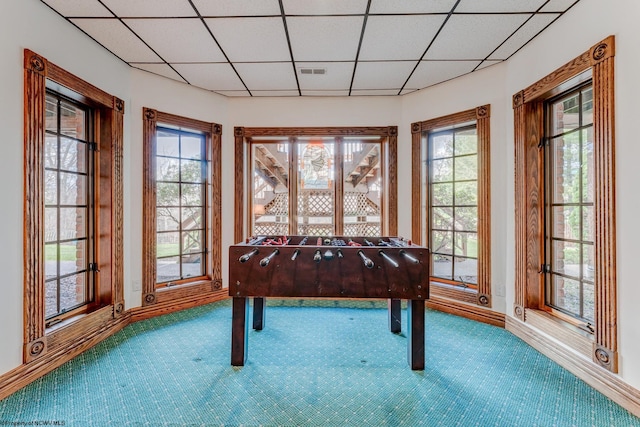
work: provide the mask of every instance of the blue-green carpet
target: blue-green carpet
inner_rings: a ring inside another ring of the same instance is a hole
[[[378,304],[354,303],[347,307],[332,301],[321,302],[324,306],[294,307],[268,300],[265,330],[249,332],[248,361],[243,368],[230,367],[230,335],[231,307],[226,301],[132,324],[119,333],[0,402],[0,426],[41,425],[89,426],[234,426],[239,425],[334,426],[640,426],[640,420],[505,330],[427,309],[426,320],[427,365],[425,371],[411,371],[406,361],[406,313],[403,309],[403,334],[396,335],[387,331],[387,311]]]

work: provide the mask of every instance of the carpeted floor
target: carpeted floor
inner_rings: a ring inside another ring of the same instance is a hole
[[[266,329],[249,333],[248,362],[243,368],[230,367],[230,333],[231,307],[226,301],[132,324],[119,333],[37,381],[0,402],[0,425],[131,426],[252,426],[256,425],[301,426],[612,426],[640,426],[640,420],[503,329],[428,310],[426,316],[427,369],[413,372],[406,363],[406,335],[388,333],[386,308],[376,303],[350,303],[348,307],[333,301],[323,301],[319,307],[306,302],[267,301]],[[406,313],[403,309],[403,332],[406,325]]]

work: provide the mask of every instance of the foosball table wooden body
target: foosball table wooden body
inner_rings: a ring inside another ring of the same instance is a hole
[[[425,301],[428,297],[429,263],[429,252],[427,248],[415,245],[403,239],[394,237],[337,237],[325,238],[298,236],[277,237],[263,236],[229,247],[229,295],[233,297],[231,364],[235,366],[243,366],[247,358],[249,297],[254,297],[253,318],[253,328],[259,330],[264,327],[265,297],[336,298],[365,298],[388,299],[389,313],[389,327],[392,332],[399,333],[401,329],[400,299],[406,299],[408,312],[408,362],[413,370],[424,370],[424,327]]]

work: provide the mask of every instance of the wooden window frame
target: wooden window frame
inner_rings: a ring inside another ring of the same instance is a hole
[[[77,77],[30,50],[24,49],[24,213],[24,340],[23,359],[24,363],[43,359],[47,361],[68,352],[70,348],[78,346],[99,336],[104,330],[121,323],[124,318],[123,275],[123,206],[122,165],[124,102]],[[69,318],[49,328],[45,327],[44,292],[44,178],[45,96],[47,88],[91,107],[95,113],[93,121],[98,152],[95,167],[95,185],[96,261],[98,270],[95,287],[95,302],[88,311]]]
[[[430,132],[445,127],[453,127],[472,122],[476,123],[478,143],[478,280],[476,288],[461,289],[437,278],[433,278],[430,282],[430,291],[432,296],[446,298],[477,305],[487,308],[491,307],[491,269],[490,224],[491,220],[490,205],[490,105],[484,105],[476,108],[445,116],[425,121],[412,123],[411,127],[412,137],[412,238],[414,242],[422,244],[427,234],[426,226],[428,215],[422,208],[424,200],[429,200],[428,190],[424,192],[423,185],[424,177],[428,176],[428,166],[425,161],[427,154],[425,150],[425,142]]]
[[[149,306],[169,304],[174,305],[194,299],[202,300],[222,289],[221,253],[222,249],[221,238],[222,233],[221,222],[221,140],[222,126],[216,123],[211,123],[162,112],[143,107],[143,225],[142,229],[143,239],[143,269],[142,302],[143,306]],[[205,241],[209,242],[205,276],[186,280],[181,280],[172,286],[157,286],[156,259],[157,250],[156,235],[156,133],[158,125],[168,125],[200,132],[205,135],[209,165],[208,187],[207,226],[205,233]]]
[[[248,197],[249,192],[247,185],[252,185],[253,180],[250,174],[252,168],[250,164],[250,143],[253,138],[276,136],[286,136],[293,138],[305,136],[328,137],[369,136],[381,136],[387,138],[382,143],[382,155],[386,160],[387,167],[385,181],[386,206],[382,210],[386,214],[382,221],[382,228],[386,234],[394,236],[397,234],[397,127],[393,126],[386,127],[284,127],[262,128],[238,127],[234,128],[235,148],[235,182],[234,225],[234,242],[242,242],[247,236],[250,220],[246,212],[246,208],[249,204]],[[337,204],[336,209],[341,209],[341,204]],[[339,179],[336,185],[342,185]]]
[[[515,151],[515,286],[514,317],[542,330],[611,372],[618,371],[617,328],[616,228],[615,213],[614,58],[615,53],[614,36],[609,36],[560,68],[513,96]],[[544,311],[543,276],[540,272],[540,266],[543,262],[543,211],[544,207],[543,186],[543,157],[538,145],[544,134],[544,102],[566,86],[574,86],[572,82],[590,68],[593,87],[594,117],[594,168],[597,179],[595,183],[595,262],[597,266],[595,280],[595,331],[593,335],[588,334],[565,321]]]

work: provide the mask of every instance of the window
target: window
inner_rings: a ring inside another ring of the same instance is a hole
[[[93,111],[86,106],[65,98],[52,90],[46,93],[46,112],[44,162],[44,176],[45,284],[45,316],[48,326],[58,322],[68,313],[92,303],[94,296],[94,275],[97,269],[94,260],[94,170],[95,140],[91,126]]]
[[[143,305],[147,306],[161,303],[174,304],[176,299],[190,299],[192,303],[203,303],[222,287],[221,277],[220,210],[221,185],[220,166],[220,144],[221,126],[144,108],[144,153],[145,165],[143,199],[144,212],[143,229]]]
[[[490,190],[489,186],[490,170],[489,131],[490,107],[487,105],[443,117],[412,124],[412,143],[413,157],[412,174],[413,188],[412,235],[415,242],[427,241],[432,253],[431,262],[431,295],[476,304],[487,307],[491,305],[490,260]]]
[[[240,174],[236,174],[236,199],[235,208],[236,226],[235,241],[241,241],[246,237],[243,230],[248,230],[248,235],[283,235],[292,234],[316,236],[361,235],[377,236],[397,233],[397,201],[396,158],[397,131],[395,127],[368,128],[236,128],[236,170],[243,170],[245,158],[249,167],[246,181]],[[245,212],[245,199],[249,203]],[[253,183],[245,188],[246,182]]]
[[[431,270],[433,279],[458,286],[467,287],[476,287],[478,277],[478,234],[477,230],[478,218],[478,193],[477,134],[475,124],[466,127],[429,133],[428,140],[429,198],[429,239],[432,256]]]
[[[539,329],[608,370],[617,373],[616,269],[614,90],[614,37],[610,36],[557,70],[513,96],[515,148],[515,232],[516,248],[514,316],[525,324]]]
[[[545,103],[547,118],[545,145],[545,197],[545,214],[547,219],[545,223],[545,303],[551,309],[574,318],[583,327],[593,331],[595,297],[594,292],[595,265],[594,258],[594,233],[595,227],[594,200],[593,90],[589,79],[586,85],[562,94]]]
[[[71,354],[90,339],[99,339],[124,321],[123,274],[123,213],[122,166],[124,102],[80,79],[31,51],[24,50],[25,115],[24,154],[25,188],[24,211],[24,363],[40,358],[46,363]]]

